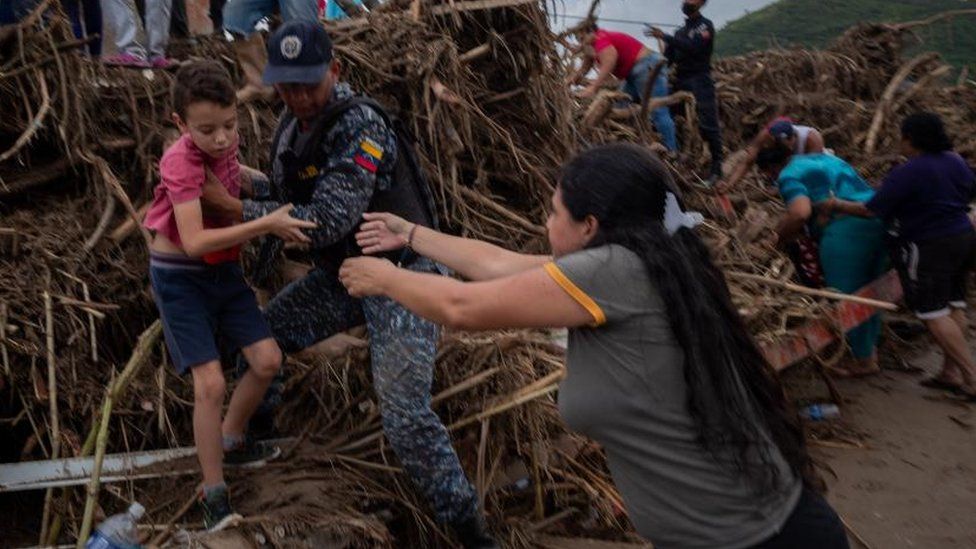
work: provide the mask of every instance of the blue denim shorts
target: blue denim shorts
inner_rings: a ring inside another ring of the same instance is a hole
[[[150,280],[163,327],[164,335],[171,360],[180,376],[189,369],[220,358],[218,339],[235,350],[272,337],[270,329],[257,303],[255,295],[244,279],[240,263],[232,262],[210,265],[200,260],[182,256],[152,252],[150,258]]]

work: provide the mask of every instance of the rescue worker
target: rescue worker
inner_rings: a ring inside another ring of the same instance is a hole
[[[701,135],[708,145],[711,155],[710,178],[706,181],[710,185],[715,185],[722,177],[722,163],[723,159],[722,140],[718,116],[718,108],[714,82],[711,75],[711,58],[714,47],[715,30],[712,22],[699,13],[707,0],[685,0],[681,8],[686,17],[686,23],[671,36],[656,27],[650,27],[645,31],[645,35],[654,37],[665,42],[665,56],[675,68],[676,76],[676,90],[691,92],[696,100],[699,129]]]
[[[373,206],[394,207],[423,226],[433,224],[416,187],[403,182],[398,161],[407,156],[386,114],[377,106],[357,104],[343,110],[338,107],[355,96],[348,84],[340,82],[340,65],[333,55],[332,41],[322,26],[314,22],[294,21],[283,24],[269,39],[269,61],[262,81],[274,86],[287,108],[280,121],[272,147],[272,169],[270,182],[254,184],[254,199],[236,200],[214,184],[204,188],[204,200],[218,213],[247,222],[277,208],[279,203],[294,203],[293,217],[316,222],[319,228],[308,231],[316,269],[289,285],[271,300],[264,313],[281,350],[293,354],[342,331],[366,323],[371,347],[372,373],[386,436],[407,473],[433,509],[438,520],[452,527],[465,547],[482,548],[498,547],[487,532],[473,484],[467,479],[444,426],[431,407],[431,390],[439,327],[384,297],[352,298],[338,280],[338,268],[347,257],[360,253],[353,236],[364,212]],[[434,261],[407,252],[394,258],[405,268],[419,272],[438,272]],[[269,259],[264,246],[258,262]]]

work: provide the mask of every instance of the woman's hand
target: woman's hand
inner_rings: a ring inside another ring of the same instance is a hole
[[[340,280],[351,296],[359,298],[386,294],[385,288],[389,278],[396,272],[397,267],[387,260],[378,258],[364,257],[358,257],[345,260],[340,268],[339,275]]]
[[[651,37],[658,39],[664,39],[666,35],[660,28],[653,26],[645,25],[644,36]]]
[[[362,215],[366,222],[360,226],[360,230],[356,235],[356,243],[362,249],[363,253],[368,255],[401,249],[409,244],[408,240],[411,231],[415,225],[393,214],[387,213],[373,213],[367,212]]]
[[[317,224],[313,222],[297,219],[290,216],[290,212],[293,208],[293,204],[285,204],[264,217],[268,226],[268,232],[277,236],[286,242],[292,242],[307,243],[312,242],[310,238],[300,231],[302,229],[312,229],[317,228]]]
[[[836,199],[834,196],[830,196],[830,197],[822,201],[815,204],[815,209],[822,213],[822,214],[829,215],[835,212],[836,208]]]
[[[815,222],[817,225],[822,227],[827,225],[832,218],[832,216],[836,210],[836,200],[834,196],[830,196],[829,198],[814,205],[815,216]]]

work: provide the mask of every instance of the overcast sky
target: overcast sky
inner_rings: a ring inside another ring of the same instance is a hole
[[[608,29],[628,33],[645,41],[649,45],[653,44],[642,36],[642,25],[609,21],[607,19],[615,19],[678,25],[682,24],[684,17],[681,11],[681,0],[603,0],[597,14],[602,19],[601,26]],[[706,4],[703,13],[714,22],[718,29],[729,21],[740,17],[748,12],[757,10],[773,2],[775,0],[712,0]],[[556,0],[556,12],[560,15],[570,15],[585,16],[592,0]],[[555,20],[554,27],[559,28],[576,23],[578,19],[566,17],[559,17]],[[665,31],[673,31],[672,27],[663,27]]]

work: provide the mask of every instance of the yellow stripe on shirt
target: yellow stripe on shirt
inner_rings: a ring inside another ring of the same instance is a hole
[[[381,148],[374,142],[367,140],[363,140],[360,145],[361,149],[369,154],[378,160],[382,160],[383,156],[383,152]]]
[[[544,265],[544,268],[557,284],[590,313],[594,320],[593,326],[600,326],[606,323],[606,315],[598,304],[588,295],[571,281],[559,268],[556,264],[551,262]]]

